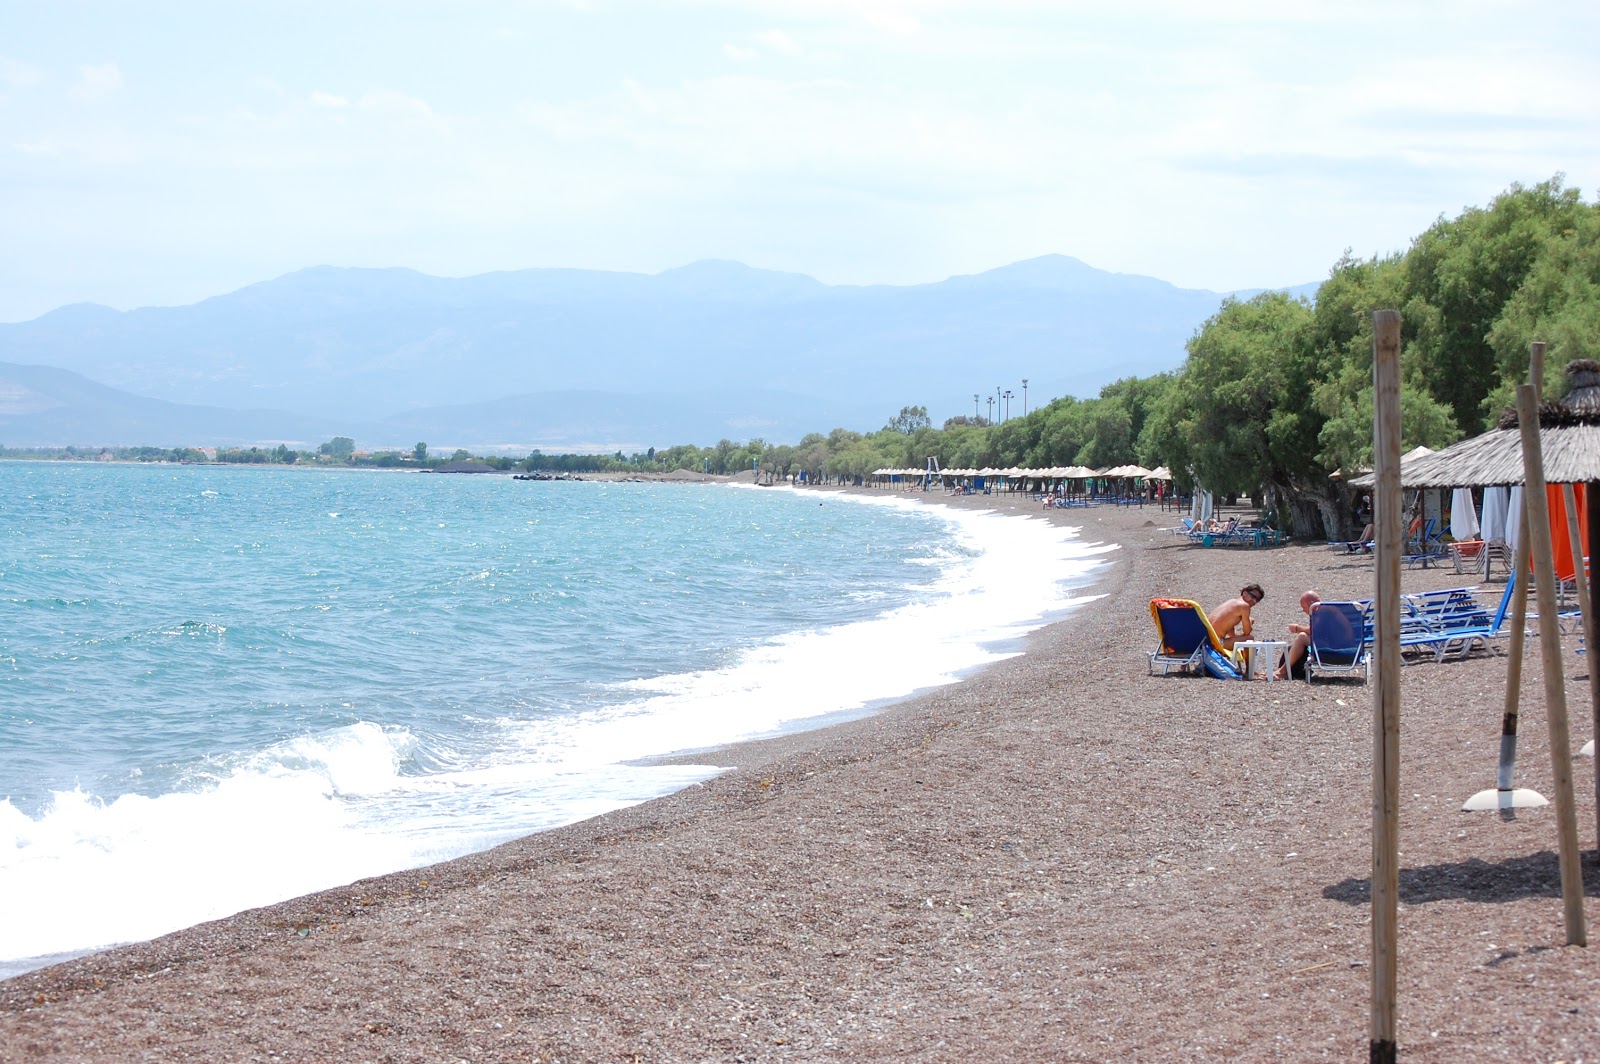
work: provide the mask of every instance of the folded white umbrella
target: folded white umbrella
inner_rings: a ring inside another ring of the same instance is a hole
[[[1450,527],[1453,538],[1458,542],[1477,539],[1480,530],[1471,488],[1457,487],[1453,491]]]
[[[1484,489],[1483,506],[1481,520],[1481,536],[1486,541],[1504,541],[1508,540],[1507,529],[1507,517],[1510,498],[1508,487],[1503,486],[1491,486]]]
[[[1510,488],[1506,522],[1506,531],[1505,540],[1514,552],[1519,547],[1522,518],[1523,488],[1520,484]]]

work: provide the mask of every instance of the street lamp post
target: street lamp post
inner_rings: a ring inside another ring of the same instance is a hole
[[[1028,402],[1027,398],[1028,384],[1028,379],[1022,378],[1024,405],[1024,416],[1028,415]]]
[[[978,419],[980,415],[979,404],[980,400],[980,396],[978,393],[974,393],[974,420]]]
[[[1005,401],[1005,412],[1004,416],[1008,421],[1009,415],[1009,400],[1014,397],[1014,393],[1008,389],[1002,394]]]
[[[994,408],[996,413],[1000,413],[1001,407],[1001,400],[1000,396],[1001,392],[1001,388],[997,385],[995,392]]]
[[[989,417],[988,419],[991,426],[994,422],[994,413],[995,397],[990,396],[985,400],[989,409]]]

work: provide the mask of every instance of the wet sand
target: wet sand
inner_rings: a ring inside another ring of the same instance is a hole
[[[1353,1060],[1367,1057],[1372,689],[1358,681],[1239,683],[1147,674],[1150,598],[1169,594],[1214,604],[1254,579],[1268,590],[1256,613],[1258,635],[1282,633],[1307,586],[1332,599],[1372,595],[1373,562],[1309,546],[1254,550],[1194,548],[1159,530],[1173,520],[1155,509],[1051,511],[1090,540],[1120,543],[1094,589],[1101,597],[1031,637],[1024,655],[860,721],[717,752],[729,771],[700,787],[433,867],[359,882],[0,982],[0,1061],[891,1060]],[[1506,673],[1505,642],[1464,662],[1408,664],[1402,672],[1399,1042],[1403,1058],[1432,1061],[1600,1059],[1600,949],[1564,946],[1554,807],[1504,817],[1460,812],[1465,797],[1493,785]],[[1524,672],[1518,784],[1553,795],[1538,646],[1531,640]],[[1598,935],[1593,762],[1574,757],[1591,933]],[[1584,671],[1566,655],[1575,749],[1592,736]],[[1404,572],[1407,591],[1472,583],[1448,568]],[[980,497],[946,502],[1040,516],[1036,503]]]

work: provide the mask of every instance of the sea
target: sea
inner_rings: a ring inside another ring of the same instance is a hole
[[[357,879],[437,862],[695,785],[720,771],[719,746],[848,720],[1020,653],[1021,637],[1085,600],[1108,548],[1044,520],[929,505],[918,494],[843,493],[753,485],[514,480],[511,476],[316,469],[0,461],[0,914],[0,977]],[[687,753],[693,764],[659,764],[662,755]]]

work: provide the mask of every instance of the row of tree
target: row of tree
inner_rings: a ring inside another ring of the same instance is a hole
[[[768,451],[776,473],[784,464],[827,476],[860,473],[882,466],[920,467],[931,454],[944,466],[1167,465],[1185,490],[1197,482],[1221,494],[1254,496],[1301,535],[1340,534],[1348,511],[1336,471],[1368,468],[1372,449],[1372,310],[1398,307],[1403,318],[1403,446],[1441,447],[1493,425],[1527,373],[1529,341],[1546,341],[1553,383],[1567,360],[1600,355],[1600,204],[1588,203],[1559,176],[1530,188],[1515,184],[1488,205],[1437,221],[1403,252],[1361,260],[1345,255],[1332,267],[1313,304],[1276,292],[1224,303],[1190,340],[1184,365],[1174,372],[1114,382],[1093,399],[1061,398],[996,426],[957,417],[934,430],[920,408],[907,408],[874,436],[837,431]]]

